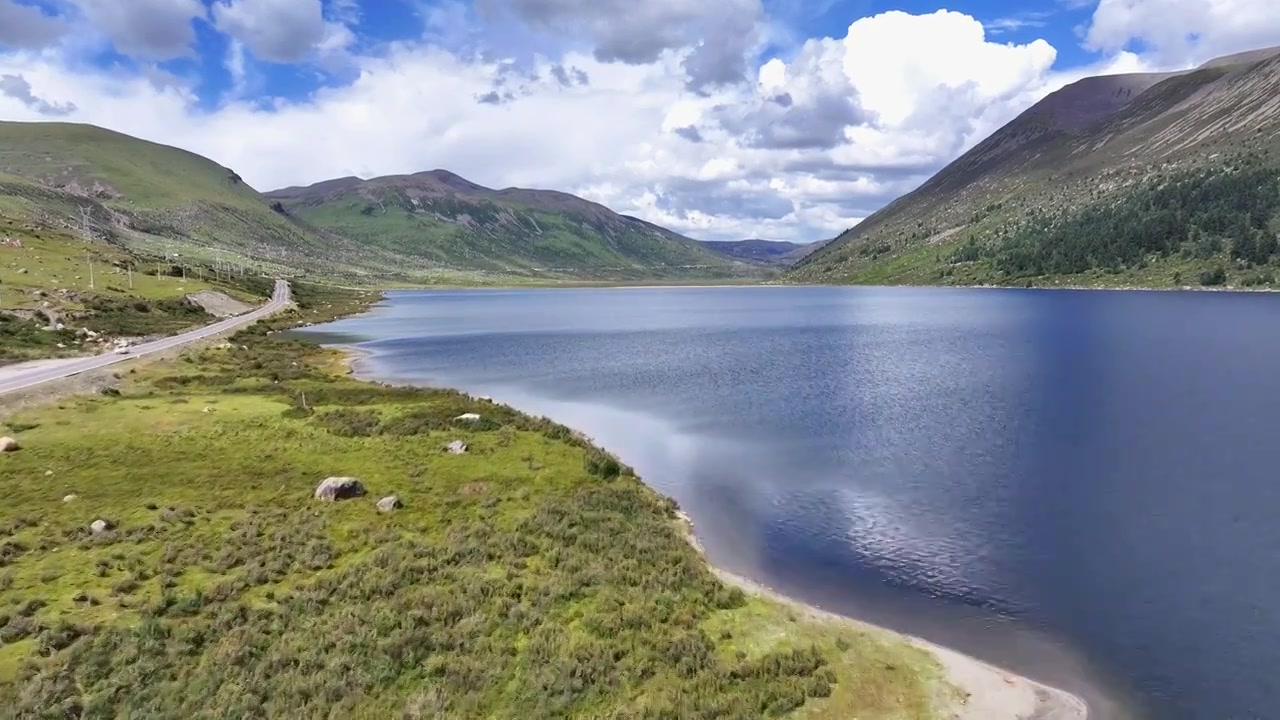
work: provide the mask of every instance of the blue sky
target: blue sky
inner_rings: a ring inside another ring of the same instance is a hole
[[[1101,53],[1084,49],[1079,34],[1092,13],[1092,4],[1065,0],[1042,0],[1012,4],[998,0],[967,0],[941,4],[933,0],[906,2],[878,2],[874,0],[770,0],[763,3],[764,11],[786,32],[752,50],[761,63],[773,57],[789,58],[806,38],[840,36],[855,19],[894,10],[915,14],[931,13],[943,8],[968,14],[983,22],[990,36],[1003,42],[1023,43],[1043,38],[1058,50],[1058,67],[1081,66],[1099,58]],[[561,39],[498,19],[481,20],[472,4],[431,0],[364,0],[359,2],[323,0],[322,12],[331,16],[346,15],[355,38],[354,49],[373,52],[389,43],[418,41],[428,30],[427,23],[431,13],[465,13],[475,36],[452,34],[439,38],[440,43],[462,50],[479,46],[479,36],[517,58],[537,52],[556,52]],[[208,22],[192,20],[195,36],[191,55],[154,63],[169,73],[192,80],[205,107],[212,107],[236,85],[224,62],[232,39]],[[259,60],[248,58],[255,94],[299,100],[322,86],[339,84],[348,79],[340,69]],[[137,68],[150,60],[133,58],[106,43],[85,54],[84,60],[103,68],[123,66]],[[72,5],[48,0],[14,0],[53,15],[76,13]],[[211,11],[218,0],[198,0]]]
[[[346,175],[368,176],[445,167],[484,185],[550,187],[575,193],[701,239],[760,237],[808,241],[832,236],[916,185],[1025,108],[1065,84],[1090,74],[1178,69],[1230,52],[1280,44],[1280,15],[1273,0],[986,0],[881,2],[877,0],[341,0],[0,0],[0,119],[89,122],[210,156],[264,190]]]

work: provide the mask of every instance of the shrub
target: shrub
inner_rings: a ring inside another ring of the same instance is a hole
[[[1224,268],[1219,266],[1209,270],[1203,271],[1199,276],[1199,283],[1203,286],[1220,286],[1225,284],[1227,277]]]

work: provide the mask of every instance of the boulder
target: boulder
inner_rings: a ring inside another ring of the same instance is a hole
[[[362,484],[357,478],[349,477],[329,477],[319,484],[314,493],[315,499],[329,502],[357,497],[364,495],[365,490]]]
[[[11,437],[0,437],[0,452],[13,452],[19,450],[20,446],[17,440]]]
[[[459,421],[472,422],[478,421],[482,418],[479,414],[475,413],[465,413],[455,418],[455,420]]]
[[[391,512],[404,506],[396,495],[392,495],[383,498],[377,502],[377,509],[381,512]]]
[[[468,445],[462,440],[456,440],[449,443],[445,446],[446,451],[450,454],[458,455],[466,453],[468,449]]]
[[[94,535],[98,535],[106,532],[114,528],[114,524],[107,520],[101,519],[97,519],[90,524],[90,529]]]
[[[73,502],[79,497],[74,494],[68,494],[61,500],[65,503]]]

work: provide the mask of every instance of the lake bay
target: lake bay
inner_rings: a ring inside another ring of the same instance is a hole
[[[1270,294],[799,287],[397,291],[370,314],[313,329],[370,351],[358,369],[379,380],[455,387],[578,427],[633,466],[650,485],[673,498],[691,515],[713,562],[808,602],[934,640],[1084,695],[1098,718],[1241,719],[1276,717],[1280,701],[1280,475],[1280,321],[1280,296]]]

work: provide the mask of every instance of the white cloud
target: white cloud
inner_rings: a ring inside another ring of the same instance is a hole
[[[218,28],[243,44],[258,58],[279,63],[299,62],[316,50],[323,55],[343,52],[355,42],[355,35],[340,21],[326,21],[320,0],[223,0],[213,5],[213,17]],[[354,17],[350,3],[338,5],[337,9],[341,16],[349,19]]]
[[[761,0],[648,0],[642,3],[631,0],[478,0],[477,5],[482,15],[493,20],[511,14],[535,29],[582,38],[591,43],[596,58],[602,61],[644,64],[655,62],[666,51],[682,51],[684,55],[682,66],[691,88],[698,90],[740,82],[747,75],[747,56],[756,44],[764,12]]]
[[[983,104],[1011,97],[1040,82],[1056,60],[1056,50],[1042,39],[1021,46],[987,42],[983,25],[973,18],[956,12],[942,11],[916,17],[896,10],[853,22],[845,39],[844,71],[860,94],[863,106],[877,115],[882,126],[895,127],[925,120],[918,115],[922,108],[933,111],[931,100],[941,94],[953,95],[955,90],[972,87],[974,104]]]
[[[191,46],[195,39],[193,20],[205,17],[205,9],[200,0],[72,0],[89,24],[107,37],[119,52],[149,60],[165,60],[191,54]]]
[[[28,49],[34,49],[44,47],[56,41],[65,31],[65,24],[60,20],[46,15],[38,8],[26,5],[19,5],[13,0],[0,0],[0,47],[7,46]]]
[[[1280,45],[1280,7],[1275,0],[1101,0],[1092,17],[1086,36],[1086,46],[1097,51],[1112,52],[1132,46],[1136,42],[1141,44],[1149,61],[1164,67],[1184,67],[1204,62],[1214,57],[1257,48]]]

